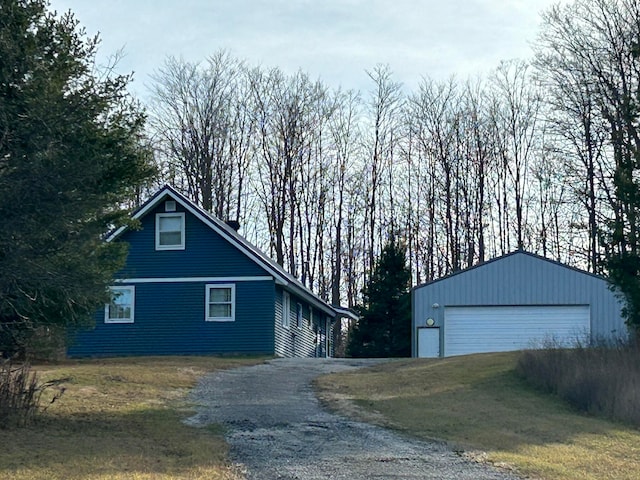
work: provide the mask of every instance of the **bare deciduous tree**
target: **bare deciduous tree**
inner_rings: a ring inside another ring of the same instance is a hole
[[[235,149],[246,142],[247,129],[246,115],[240,114],[245,105],[238,103],[235,94],[243,73],[243,65],[226,52],[222,51],[210,57],[206,65],[199,65],[170,57],[154,77],[155,82],[152,88],[151,122],[157,139],[157,146],[169,163],[169,168],[173,173],[173,182],[183,187],[187,194],[206,209],[225,219],[228,215],[233,191],[241,197],[242,187],[246,173],[246,157]],[[235,216],[239,217],[239,203],[235,204]]]

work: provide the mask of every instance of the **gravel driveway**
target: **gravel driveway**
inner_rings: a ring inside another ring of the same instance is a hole
[[[377,479],[517,479],[513,475],[488,466],[465,460],[441,444],[418,441],[379,427],[355,421],[330,413],[322,408],[313,393],[312,381],[318,375],[349,370],[372,364],[375,360],[329,359],[276,359],[260,365],[218,372],[204,377],[191,395],[191,399],[197,406],[197,414],[186,421],[195,427],[219,422],[227,427],[226,438],[231,447],[231,458],[251,480],[289,479],[305,479],[309,480],[332,479],[366,480]]]

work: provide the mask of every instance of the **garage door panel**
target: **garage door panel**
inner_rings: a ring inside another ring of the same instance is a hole
[[[590,312],[588,306],[496,306],[492,307],[446,307],[445,312],[444,354],[448,356],[475,353],[507,351],[540,347],[545,341],[552,340],[561,344],[570,345],[589,334],[590,330]]]

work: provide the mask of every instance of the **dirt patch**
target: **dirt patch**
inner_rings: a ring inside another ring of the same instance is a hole
[[[354,402],[351,395],[327,392],[320,390],[314,381],[314,387],[316,395],[322,407],[346,417],[388,428],[392,428],[395,426],[380,413],[363,408]]]

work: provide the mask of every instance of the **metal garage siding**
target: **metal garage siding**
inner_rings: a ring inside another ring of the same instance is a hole
[[[439,280],[417,287],[412,291],[413,335],[413,353],[417,356],[417,328],[424,326],[427,318],[433,318],[437,326],[443,326],[445,306],[536,305],[591,305],[591,333],[594,338],[626,336],[627,331],[620,313],[621,303],[609,289],[607,283],[604,279],[525,252],[518,251]],[[435,303],[440,308],[433,308]]]
[[[590,328],[590,310],[588,306],[497,306],[493,307],[449,307],[445,309],[444,355],[449,356],[475,353],[509,351],[531,348],[539,348],[549,341],[566,346],[574,346],[578,340],[582,343],[589,338]]]

